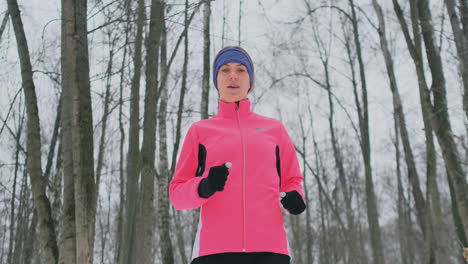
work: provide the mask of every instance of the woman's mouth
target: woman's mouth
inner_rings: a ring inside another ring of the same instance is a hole
[[[227,88],[239,88],[239,86],[234,85],[231,85],[227,86]]]

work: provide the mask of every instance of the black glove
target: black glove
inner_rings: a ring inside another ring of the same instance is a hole
[[[284,196],[281,200],[281,202],[284,208],[288,210],[291,214],[296,215],[297,215],[303,212],[306,208],[306,206],[301,196],[298,192],[294,190],[295,191],[286,192],[286,196]]]
[[[223,165],[211,167],[208,174],[208,177],[202,180],[199,185],[198,192],[200,197],[207,198],[214,194],[217,191],[223,191],[229,172],[228,168],[231,165],[223,164]]]

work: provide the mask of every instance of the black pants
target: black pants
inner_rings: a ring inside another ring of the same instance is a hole
[[[290,257],[286,255],[274,253],[266,252],[255,252],[253,253],[223,253],[204,256],[199,257],[194,259],[190,264],[290,264]]]

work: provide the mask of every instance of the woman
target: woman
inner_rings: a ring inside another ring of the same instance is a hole
[[[254,67],[250,57],[245,50],[239,47],[226,47],[217,54],[213,66],[213,80],[219,94],[218,114],[212,118],[194,123],[187,133],[170,187],[170,198],[174,207],[179,210],[201,207],[199,225],[193,249],[192,264],[286,264],[290,263],[288,244],[284,226],[280,202],[286,210],[293,214],[299,214],[305,210],[301,183],[303,178],[301,174],[294,146],[289,136],[280,121],[253,113],[250,108],[251,103],[247,96],[254,88]]]

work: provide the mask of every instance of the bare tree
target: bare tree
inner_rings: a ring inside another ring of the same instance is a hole
[[[243,0],[240,0],[239,3],[239,7],[238,24],[238,44],[240,47],[241,43],[241,36],[242,14],[243,8],[242,10]]]
[[[306,249],[305,258],[305,263],[313,263],[313,255],[312,255],[314,239],[312,233],[313,231],[311,226],[312,222],[310,210],[306,210],[306,222],[305,220],[306,230],[305,234],[306,238],[305,249]],[[307,150],[306,146],[307,136],[308,132],[305,130],[302,117],[300,115],[299,118],[301,127],[302,143],[302,151],[304,154],[304,156],[307,156]],[[309,199],[310,199],[309,192],[307,185],[307,172],[305,163],[305,159],[303,159],[304,164],[303,165],[304,187],[305,203],[308,207],[310,206]]]
[[[436,238],[431,235],[432,226],[431,219],[431,212],[422,193],[420,186],[419,179],[413,154],[406,125],[405,117],[394,70],[393,58],[391,56],[387,40],[385,23],[381,6],[376,0],[373,0],[373,5],[379,21],[378,31],[380,40],[381,50],[383,54],[388,75],[390,82],[390,87],[393,97],[393,106],[396,118],[397,118],[399,129],[402,140],[406,163],[408,171],[408,175],[409,181],[412,186],[412,190],[416,206],[416,214],[425,240],[427,244],[424,248],[425,250],[423,256],[428,259],[423,262],[435,263],[437,244]],[[437,262],[447,262],[448,259],[443,260],[441,259]]]
[[[96,186],[94,170],[93,130],[88,53],[87,24],[87,0],[76,1],[63,0],[62,4],[63,30],[63,54],[62,77],[63,93],[67,94],[65,106],[71,109],[64,118],[70,119],[70,134],[65,136],[71,136],[71,155],[65,155],[65,159],[72,158],[72,175],[64,175],[73,179],[75,204],[74,204],[76,239],[76,263],[93,263],[96,208]]]
[[[16,144],[15,155],[13,183],[13,189],[11,194],[10,209],[10,216],[9,237],[8,252],[7,259],[7,263],[19,263],[18,262],[15,257],[15,262],[12,261],[14,251],[13,243],[15,239],[18,241],[18,237],[22,234],[19,234],[20,225],[17,223],[17,231],[15,235],[15,231],[15,216],[15,211],[16,193],[17,179],[18,173],[20,166],[19,162],[20,156],[21,139],[22,131],[24,120],[24,114],[20,118],[15,137]],[[22,250],[15,246],[15,253],[18,254]],[[19,209],[18,215],[19,217],[22,213]],[[20,199],[20,204],[22,201]]]
[[[5,29],[9,19],[9,11],[7,10],[2,20],[2,22],[0,26],[0,44],[1,42],[3,33]]]
[[[432,104],[428,87],[425,77],[422,58],[421,36],[420,33],[417,10],[415,1],[410,1],[410,8],[412,25],[413,39],[411,38],[408,27],[401,8],[397,0],[393,0],[394,9],[403,32],[408,48],[416,69],[420,98],[426,143],[426,167],[428,196],[429,206],[431,206],[434,217],[434,229],[433,227],[434,236],[438,238],[439,246],[436,246],[436,250],[441,252],[436,252],[437,255],[444,255],[443,241],[446,241],[445,237],[444,226],[442,218],[442,213],[437,182],[437,175],[435,147],[433,137],[432,112]]]
[[[202,87],[201,110],[200,109],[201,115],[201,119],[208,119],[208,113],[209,95],[210,87],[209,83],[210,77],[210,28],[211,6],[211,0],[204,0],[203,31],[203,39],[204,43],[203,48],[203,68]]]
[[[154,191],[156,174],[156,170],[154,166],[155,162],[156,122],[158,78],[158,67],[160,44],[160,38],[163,25],[164,3],[158,0],[153,0],[151,4],[151,9],[149,31],[147,42],[146,73],[146,81],[145,104],[143,130],[143,139],[141,149],[141,177],[139,197],[139,205],[137,232],[137,254],[134,262],[139,263],[154,263],[154,257],[153,251],[154,247],[155,207],[155,196]]]
[[[168,159],[166,121],[168,97],[167,85],[166,81],[162,82],[160,87],[161,91],[161,99],[158,113],[159,135],[159,173],[158,178],[159,182],[158,186],[159,218],[160,245],[163,264],[174,264],[174,258],[170,232],[169,196],[168,192],[170,175]],[[167,32],[165,22],[162,23],[161,48],[161,71],[166,75],[168,74],[170,66],[167,61]],[[165,17],[164,10],[165,4],[163,1],[162,17]],[[175,49],[173,55],[176,51]]]
[[[189,47],[188,30],[186,29],[184,32],[184,56],[182,72],[182,78],[180,94],[177,115],[175,138],[175,140],[171,164],[170,173],[172,175],[175,169],[178,150],[179,150],[181,134],[181,127],[182,115],[184,108],[184,101],[187,88],[188,63],[189,55]],[[184,230],[181,221],[181,212],[174,210],[173,214],[177,237],[177,244],[179,249],[179,253],[183,264],[187,264],[189,261],[185,251]],[[188,0],[185,1],[184,24],[187,28],[189,22],[189,17],[188,13],[189,5]]]
[[[7,0],[8,7],[16,37],[18,51],[20,62],[23,90],[25,94],[26,107],[27,111],[27,144],[28,172],[30,176],[35,206],[38,212],[40,233],[43,241],[43,248],[47,263],[57,263],[58,259],[58,248],[55,231],[52,218],[50,203],[45,193],[46,182],[42,174],[41,157],[41,148],[40,125],[35,88],[28,46],[23,26],[17,1],[15,0]]]
[[[353,75],[353,84],[358,115],[361,139],[360,143],[364,162],[365,174],[365,183],[368,221],[370,230],[371,243],[373,258],[373,263],[384,264],[385,260],[383,249],[377,204],[372,174],[371,162],[369,126],[367,88],[366,78],[359,34],[358,23],[355,10],[355,5],[353,0],[349,0],[349,3],[351,11],[351,20],[353,31],[355,49],[358,61],[361,87],[361,103],[359,101],[356,89],[357,83],[355,78],[354,69],[352,68]],[[348,45],[347,47],[349,60],[350,62],[350,66],[354,67]]]
[[[445,0],[446,5],[449,16],[457,51],[459,63],[459,68],[462,79],[464,89],[463,102],[463,106],[465,114],[468,119],[468,2],[465,0],[459,0],[459,11],[460,19],[457,13],[455,7],[455,0]]]
[[[120,264],[127,264],[132,263],[135,256],[135,247],[136,243],[135,238],[135,229],[138,198],[140,163],[139,138],[139,117],[140,83],[142,63],[142,53],[143,31],[145,16],[145,4],[144,0],[138,0],[137,27],[137,31],[136,35],[133,61],[134,65],[134,69],[131,87],[130,110],[129,144],[127,158],[127,176],[125,202],[125,210],[123,224],[122,235],[120,243],[120,253],[119,258]]]
[[[129,42],[130,26],[130,21],[125,24],[125,33],[124,49],[123,54],[122,63],[120,67],[119,96],[119,112],[118,119],[120,136],[119,149],[119,197],[118,210],[116,218],[117,226],[117,230],[115,234],[114,263],[120,263],[120,255],[122,242],[123,230],[124,218],[123,220],[125,201],[125,194],[124,159],[124,153],[125,131],[123,121],[123,92],[125,76],[125,72]],[[129,2],[125,1],[123,7],[127,20],[130,20],[130,9]]]
[[[442,62],[439,50],[435,43],[434,32],[431,14],[428,1],[426,0],[417,0],[417,6],[418,16],[421,28],[422,35],[426,49],[426,54],[431,72],[432,78],[432,83],[431,88],[434,100],[432,120],[435,133],[437,137],[448,172],[448,175],[453,183],[454,190],[456,199],[458,204],[457,208],[459,212],[465,235],[468,234],[468,188],[464,172],[461,163],[457,147],[452,130],[447,107],[447,103],[445,81]],[[468,245],[463,245],[464,247],[468,247]]]

